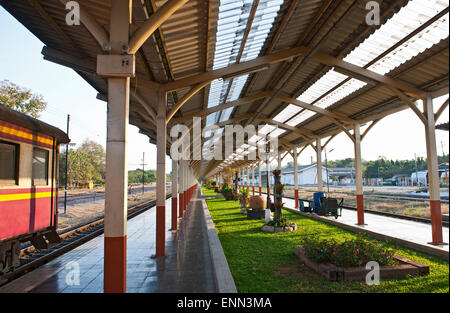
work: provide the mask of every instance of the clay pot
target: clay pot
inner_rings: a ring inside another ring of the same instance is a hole
[[[252,196],[249,201],[250,205],[251,208],[255,210],[264,210],[266,207],[266,201],[265,197],[261,196]]]

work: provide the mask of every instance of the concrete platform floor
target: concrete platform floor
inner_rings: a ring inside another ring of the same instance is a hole
[[[167,258],[151,259],[150,256],[155,253],[155,226],[156,210],[153,208],[128,221],[127,262],[127,292],[134,293],[164,292],[171,293],[203,293],[216,292],[216,288],[201,204],[199,190],[185,213],[184,218],[179,220],[179,231],[175,233],[169,232],[171,217],[171,199],[166,200],[166,248]],[[0,293],[12,292],[19,293],[103,293],[103,271],[104,239],[103,235],[88,242],[6,285],[0,288]],[[79,270],[79,282],[77,282],[75,273]]]
[[[385,235],[394,237],[420,244],[436,248],[436,246],[427,244],[431,241],[431,225],[419,222],[389,217],[365,212],[365,223],[368,225],[358,226],[371,231]],[[345,224],[356,226],[357,218],[357,212],[353,210],[343,209],[342,212],[342,216],[338,218],[338,221]],[[287,208],[295,209],[295,200],[290,198],[285,198],[282,199]],[[444,242],[449,243],[449,228],[443,226],[443,234]],[[438,247],[448,252],[449,250],[449,245],[438,246]],[[333,217],[327,217],[333,220],[336,219]],[[271,196],[272,200],[273,202],[273,196]]]

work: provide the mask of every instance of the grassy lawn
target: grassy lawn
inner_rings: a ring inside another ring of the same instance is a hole
[[[217,193],[213,190],[215,189],[208,189],[204,187],[202,187],[202,194],[206,196],[215,196]]]
[[[313,235],[322,238],[334,238],[338,241],[355,238],[355,234],[332,225],[307,218],[284,210],[283,215],[298,224],[298,230],[291,233],[265,233],[261,231],[263,221],[246,220],[246,216],[239,213],[239,205],[237,201],[226,201],[222,198],[206,200],[213,219],[232,274],[239,292],[361,292],[449,292],[449,263],[442,260],[399,246],[383,242],[384,247],[395,249],[396,253],[403,256],[430,266],[430,272],[428,276],[411,277],[380,282],[380,285],[369,286],[364,282],[329,282],[299,262],[297,256],[292,252],[293,247],[298,246],[300,239],[306,235]]]

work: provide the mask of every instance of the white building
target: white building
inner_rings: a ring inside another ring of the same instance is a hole
[[[411,175],[411,179],[414,184],[418,184],[417,183],[422,186],[427,186],[427,179],[428,171],[419,171],[417,172],[413,172]]]
[[[317,185],[317,167],[316,163],[311,165],[301,166],[298,167],[298,185]],[[287,168],[282,170],[281,180],[282,184],[289,185],[294,185],[294,168]],[[323,165],[322,170],[322,179],[324,184],[326,184],[326,169]],[[262,171],[262,184],[265,185],[266,179],[266,171]],[[256,184],[259,184],[259,179],[258,174],[259,173],[255,172],[256,180]],[[274,174],[270,173],[271,181],[272,186],[274,182],[273,175]],[[331,184],[331,179],[329,181]]]
[[[298,185],[317,185],[317,164],[313,164],[311,165],[303,166],[299,166],[298,171]],[[282,171],[282,175],[281,182],[286,185],[294,185],[294,168],[287,168]],[[327,181],[327,174],[326,169],[323,165],[322,170],[322,179],[325,184]],[[272,180],[273,183],[273,177]],[[331,180],[328,181],[331,182]]]

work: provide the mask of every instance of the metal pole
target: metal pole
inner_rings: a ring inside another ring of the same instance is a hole
[[[419,186],[418,175],[417,159],[416,154],[414,154],[415,162],[416,178],[416,186]]]
[[[65,170],[65,182],[64,201],[64,214],[66,214],[67,208],[67,191],[68,173],[68,159],[69,143],[67,143],[66,146],[66,151]],[[67,118],[67,135],[69,138],[69,130],[70,116],[68,113]]]
[[[327,154],[326,149],[324,149],[325,155],[326,170],[326,174],[327,178],[326,176],[327,184],[327,189],[328,197],[330,192],[329,189],[329,176],[328,169],[327,158]]]
[[[142,176],[142,192],[144,195],[145,191],[145,152],[143,152],[142,170],[143,171]]]

